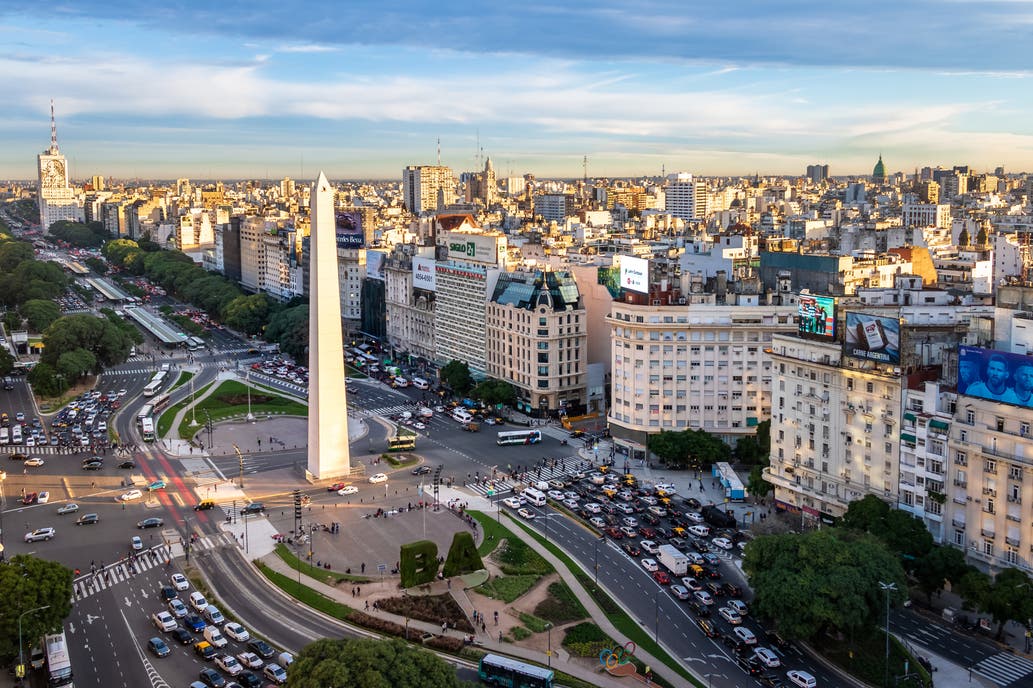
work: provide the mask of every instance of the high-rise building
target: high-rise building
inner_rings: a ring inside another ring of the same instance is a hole
[[[409,166],[403,169],[402,179],[403,183],[403,202],[406,208],[411,212],[418,215],[425,212],[439,210],[454,202],[456,182],[452,170],[445,166]]]
[[[666,212],[673,216],[686,221],[699,221],[705,219],[707,212],[707,194],[706,183],[702,180],[695,179],[690,173],[678,173],[668,176],[665,205]]]
[[[82,222],[84,218],[83,205],[78,198],[75,190],[70,186],[66,157],[60,152],[57,141],[56,126],[53,101],[51,101],[51,142],[49,148],[37,156],[38,166],[38,202],[41,228],[45,233],[53,223],[62,220]]]
[[[486,161],[484,170],[470,175],[467,182],[466,193],[466,201],[470,203],[479,202],[486,207],[490,207],[496,203],[498,198],[498,184],[495,172],[490,157]]]
[[[813,164],[807,166],[806,173],[806,177],[813,183],[817,184],[829,178],[829,165]]]

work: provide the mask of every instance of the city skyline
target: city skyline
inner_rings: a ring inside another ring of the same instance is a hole
[[[396,179],[406,164],[433,164],[441,138],[442,162],[460,173],[477,168],[478,142],[501,176],[531,172],[544,177],[578,177],[586,155],[589,176],[651,176],[683,170],[705,175],[802,175],[807,164],[828,163],[834,176],[868,174],[881,152],[889,170],[910,172],[917,166],[967,164],[978,170],[1033,170],[1033,137],[1026,116],[1033,98],[1023,86],[1032,72],[1021,46],[1032,16],[1023,2],[942,5],[877,3],[817,12],[804,5],[739,4],[736,9],[643,2],[569,3],[563,7],[530,6],[510,15],[491,7],[472,15],[448,4],[430,9],[413,3],[390,10],[361,0],[342,8],[322,0],[299,5],[225,3],[216,14],[200,3],[184,2],[175,12],[136,1],[47,5],[16,0],[0,8],[0,66],[8,76],[6,116],[0,120],[0,178],[34,179],[34,159],[49,140],[49,100],[56,100],[59,139],[74,179],[99,175],[123,178],[312,178],[320,167],[333,179]]]

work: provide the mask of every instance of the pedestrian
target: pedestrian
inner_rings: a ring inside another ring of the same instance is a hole
[[[443,635],[446,632],[447,628],[447,621],[443,621],[441,627],[441,631]]]
[[[494,617],[495,625],[498,626],[499,624],[499,615],[498,610],[494,611]]]
[[[362,562],[360,566],[360,570],[363,575],[366,567],[365,562]]]
[[[367,599],[365,602],[365,611],[369,612],[369,602]]]
[[[497,641],[501,643],[503,640],[503,633],[500,629],[498,638],[500,639]]]

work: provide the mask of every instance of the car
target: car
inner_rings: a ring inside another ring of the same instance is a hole
[[[261,513],[265,511],[264,505],[260,502],[252,502],[242,508],[240,512],[243,515],[248,515],[257,514]]]
[[[190,631],[194,633],[202,633],[207,625],[203,619],[197,614],[191,614],[184,618],[183,622]]]
[[[135,461],[131,460],[126,460],[122,462],[117,466],[121,469],[132,469],[136,467]]]
[[[189,631],[181,626],[178,626],[170,632],[170,635],[178,642],[182,645],[191,645],[194,641],[193,637]]]
[[[138,536],[133,536],[131,539],[131,545],[130,543],[131,548],[135,551],[142,551],[143,547],[142,539]]]
[[[179,597],[174,597],[168,601],[168,607],[175,618],[183,618],[189,615],[189,611],[182,601],[177,598]]]
[[[733,629],[733,633],[741,639],[745,643],[749,645],[754,645],[758,642],[756,636],[749,629],[742,626],[737,626]]]
[[[240,642],[246,642],[251,639],[249,633],[241,624],[234,622],[228,622],[223,628],[224,634],[235,641]]]
[[[248,643],[247,648],[262,658],[267,659],[273,656],[275,653],[274,649],[267,643],[260,639],[254,639]]]
[[[619,528],[611,526],[604,528],[604,533],[612,539],[616,540],[620,540],[624,538],[623,532]]]
[[[725,550],[731,550],[734,545],[729,539],[721,537],[712,539],[711,542],[712,544]]]
[[[629,538],[633,538],[637,537],[638,533],[636,529],[628,526],[621,526],[620,529],[624,536]]]
[[[338,490],[337,494],[341,496],[346,496],[355,494],[359,491],[357,487],[353,485],[347,485]]]
[[[757,681],[763,686],[767,688],[786,688],[786,685],[781,679],[775,675],[770,673],[763,673],[756,676]]]
[[[691,598],[688,603],[690,608],[696,615],[696,616],[705,618],[711,616],[711,612],[709,607]]]
[[[721,585],[726,595],[733,598],[740,598],[743,593],[742,588],[735,584],[730,582],[726,582]]]
[[[242,665],[248,669],[261,669],[264,665],[264,661],[255,653],[247,651],[241,653],[236,656]]]
[[[521,505],[520,498],[513,496],[515,497],[509,497],[502,500],[503,504],[510,508],[514,509],[518,509]]]
[[[748,616],[748,607],[741,599],[729,599],[726,606],[732,609],[742,617]]]
[[[148,640],[148,649],[157,657],[164,657],[170,654],[171,650],[165,642],[161,638],[153,637]]]
[[[24,505],[32,505],[37,503],[38,498],[38,494],[35,492],[26,493],[20,502]]]
[[[98,514],[94,513],[87,513],[79,517],[75,522],[76,525],[91,525],[95,524],[99,522],[99,518]]]
[[[733,625],[739,625],[743,622],[741,616],[734,610],[727,606],[723,606],[718,609],[718,614],[728,622]]]
[[[231,655],[226,654],[215,657],[215,664],[223,671],[231,676],[235,676],[243,671],[245,669],[236,658]]]
[[[327,492],[335,492],[343,488],[346,484],[342,482],[335,482],[327,487]]]
[[[695,536],[700,538],[709,536],[710,532],[709,526],[702,524],[698,524],[688,527],[688,532]]]
[[[801,688],[815,688],[816,684],[816,680],[812,674],[802,670],[789,670],[786,675],[790,682]]]
[[[428,474],[432,472],[431,467],[424,465],[414,467],[416,468],[412,469],[411,474],[416,476]]]
[[[174,588],[179,591],[186,591],[189,587],[189,581],[182,573],[175,573],[169,578]]]
[[[174,630],[178,625],[174,617],[168,611],[161,611],[152,615],[152,621],[159,630],[164,632]]]
[[[703,590],[702,584],[694,577],[684,577],[679,580],[681,580],[681,584],[691,591]]]
[[[650,554],[657,554],[659,551],[659,546],[656,542],[646,539],[648,540],[643,540],[639,543],[642,550]]]
[[[652,575],[654,579],[658,584],[662,585],[666,585],[670,584],[670,577],[668,573],[661,570],[653,571]]]
[[[29,467],[38,467],[44,465],[44,459],[37,457],[33,457],[28,459],[24,462],[24,466]]]
[[[211,500],[203,500],[194,506],[192,510],[199,511],[203,511],[212,509],[216,506],[215,502]]]
[[[535,514],[526,508],[520,508],[516,511],[523,519],[531,520],[535,518]]]
[[[103,468],[103,461],[93,460],[88,460],[82,463],[82,470],[99,470]]]
[[[15,413],[15,420],[19,422],[21,422],[25,420],[25,416],[23,412],[19,411]]]
[[[546,494],[548,498],[557,501],[564,501],[565,497],[563,492],[558,490],[549,490]]]
[[[702,633],[709,638],[715,638],[718,634],[716,629],[712,623],[705,619],[701,618],[696,620],[696,624]]]
[[[704,605],[710,606],[714,603],[714,599],[710,593],[704,590],[698,590],[693,593],[694,599],[700,603]]]
[[[287,678],[287,674],[285,670],[277,664],[271,663],[265,666],[263,670],[263,675],[268,679],[279,685],[286,683]]]
[[[382,483],[387,481],[388,479],[387,475],[383,473],[378,473],[369,477],[368,482],[372,484]]]
[[[152,517],[139,521],[137,524],[137,529],[147,529],[151,528],[162,527],[164,523],[163,519],[156,517]]]
[[[132,489],[120,495],[119,499],[124,502],[133,500],[141,498],[142,494],[141,490],[137,489]]]
[[[422,430],[426,429],[426,425],[422,422],[420,421],[416,421],[412,423],[415,429]]]
[[[225,688],[227,681],[217,670],[205,667],[199,673],[200,677],[204,685],[210,688]]]
[[[48,541],[56,535],[56,530],[52,527],[44,527],[25,534],[24,541],[28,543],[40,541]]]
[[[48,491],[43,491],[38,494],[37,501],[38,504],[45,504],[49,502],[49,496],[50,496]]]
[[[781,661],[779,657],[774,651],[764,646],[755,648],[754,654],[763,665],[768,668],[777,668],[781,666]]]
[[[638,546],[633,542],[630,541],[625,543],[621,546],[622,550],[629,556],[634,557],[640,557],[641,551]]]
[[[690,599],[690,591],[682,585],[678,584],[673,584],[670,588],[671,594],[680,600],[684,601]]]
[[[209,604],[201,611],[202,615],[209,624],[216,625],[223,625],[226,621],[218,608],[213,605]]]
[[[655,572],[659,570],[659,565],[654,559],[650,558],[646,558],[641,560],[641,564],[644,569],[649,572]]]
[[[705,520],[701,513],[694,511],[689,511],[685,513],[685,517],[690,521],[695,524],[701,524],[705,523]]]
[[[178,593],[174,587],[168,586],[160,586],[159,596],[163,601],[167,602],[170,600],[178,598]]]
[[[764,667],[762,664],[756,657],[748,655],[737,655],[736,662],[739,666],[751,676],[755,676],[764,672]]]
[[[719,557],[715,554],[711,552],[707,552],[702,554],[703,557],[706,563],[714,567],[718,567],[721,561]]]
[[[600,529],[604,529],[606,526],[606,521],[602,517],[598,516],[594,516],[589,519],[589,523],[593,526]]]
[[[147,491],[154,491],[163,489],[167,486],[164,480],[156,480],[148,485]]]
[[[747,651],[748,647],[746,643],[740,638],[730,633],[720,636],[723,643],[737,654],[739,654]]]
[[[208,604],[204,596],[199,592],[195,591],[189,594],[189,598],[190,604],[196,611],[201,612],[208,606]]]

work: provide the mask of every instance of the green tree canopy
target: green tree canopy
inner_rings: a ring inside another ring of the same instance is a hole
[[[933,538],[921,521],[908,512],[892,508],[874,495],[869,494],[862,499],[851,502],[843,519],[842,526],[873,534],[887,544],[890,550],[904,556],[908,562],[908,569],[913,568],[915,560],[928,554],[933,548]]]
[[[0,271],[5,272],[10,272],[19,264],[26,261],[34,260],[34,250],[32,244],[28,242],[8,239],[0,240]]]
[[[492,406],[500,404],[511,406],[515,403],[516,397],[515,391],[512,385],[508,381],[493,379],[488,379],[476,385],[471,392],[472,397]]]
[[[663,431],[650,437],[648,444],[649,451],[662,459],[671,468],[683,468],[691,466],[706,466],[717,462],[728,461],[731,457],[731,448],[717,437],[703,430],[689,430],[681,431]]]
[[[264,332],[264,336],[267,341],[277,343],[283,353],[289,355],[296,360],[303,360],[308,345],[309,309],[307,302],[284,308],[271,316]]]
[[[394,688],[401,685],[410,688],[455,688],[460,686],[454,669],[433,653],[413,647],[398,639],[389,640],[363,639],[321,639],[305,647],[288,669],[288,685],[292,688],[325,688],[329,686],[360,686],[364,688]]]
[[[27,378],[33,389],[37,394],[47,397],[57,397],[70,387],[74,380],[59,378],[57,368],[45,362],[39,362],[29,373]]]
[[[249,335],[253,335],[261,333],[269,319],[269,315],[273,305],[267,294],[255,294],[247,296],[239,296],[226,304],[222,313],[222,318],[226,325],[234,329]]]
[[[912,573],[916,580],[919,588],[929,598],[943,590],[947,581],[956,586],[968,572],[970,567],[966,564],[964,552],[954,547],[942,545],[933,547],[929,553],[917,560]]]
[[[38,261],[30,257],[19,262],[7,270],[0,270],[0,303],[10,306],[17,306],[31,299],[51,300],[60,295],[67,288],[68,280],[61,268],[54,263]],[[8,264],[23,253],[19,249],[7,255]],[[0,263],[5,259],[0,253]],[[1,246],[8,244],[13,242],[4,242]]]
[[[100,364],[108,367],[125,361],[133,342],[120,328],[107,319],[84,314],[77,314],[60,318],[47,329],[43,336],[44,349],[41,360],[55,366],[63,354],[80,349],[84,349],[92,353]]]
[[[53,223],[48,230],[48,234],[55,238],[74,246],[86,248],[94,248],[101,247],[109,236],[102,223],[94,222],[87,224],[62,220]]]
[[[906,596],[907,584],[904,572],[897,558],[886,546],[871,535],[839,528],[827,528],[802,534],[760,536],[745,547],[743,567],[755,592],[753,607],[759,615],[775,620],[779,628],[790,637],[808,639],[826,631],[858,631],[874,627],[878,622],[884,598],[878,582],[894,582],[898,590],[891,599],[902,601]]]
[[[22,315],[26,320],[31,331],[38,333],[42,332],[61,316],[61,310],[53,300],[32,299],[25,302],[19,309]]]
[[[1006,621],[1013,620],[1024,623],[1033,616],[1033,579],[1017,568],[1011,567],[1000,571],[993,580],[979,570],[972,569],[963,577],[958,591],[970,602],[982,611],[990,614],[994,622],[998,624],[996,636],[998,640],[1002,639]]]
[[[6,347],[0,347],[0,376],[5,376],[10,374],[14,367],[15,360]]]
[[[71,610],[72,588],[72,572],[60,564],[28,555],[16,555],[0,568],[0,608],[3,612],[0,616],[0,662],[7,664],[18,656],[18,617],[24,612],[35,608],[49,605],[48,609],[26,614],[22,619],[22,638],[37,638],[48,632],[58,630]]]
[[[89,255],[83,262],[92,271],[100,275],[105,275],[108,271],[108,264],[103,260]]]
[[[457,394],[464,395],[473,387],[473,379],[468,364],[462,361],[452,360],[440,370],[441,379]]]

